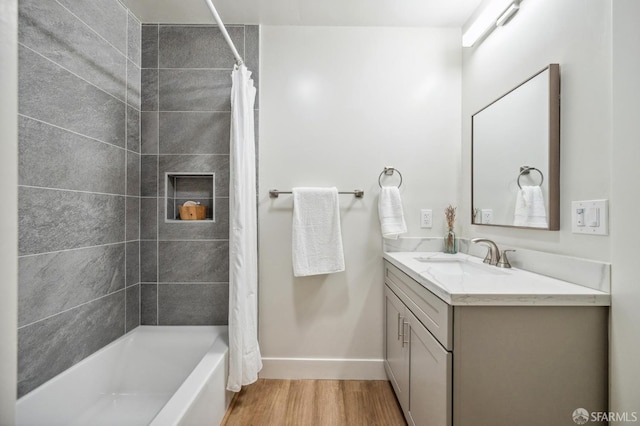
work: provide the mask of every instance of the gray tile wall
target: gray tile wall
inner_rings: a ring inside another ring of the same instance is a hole
[[[62,1],[21,0],[19,28],[19,293],[18,355],[19,361],[18,395],[23,395],[140,324],[140,195],[141,61],[142,43],[140,22],[116,0]]]
[[[228,200],[231,72],[234,64],[234,59],[217,26],[144,24],[142,28],[141,135],[141,185],[140,223],[141,323],[149,325],[210,325],[227,324],[228,309],[229,213]],[[166,172],[215,172],[215,222],[165,222],[164,177]],[[257,87],[259,40],[258,26],[228,25],[230,36],[252,72]]]

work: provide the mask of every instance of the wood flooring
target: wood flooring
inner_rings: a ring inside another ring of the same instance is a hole
[[[407,425],[389,382],[385,381],[302,380],[287,380],[261,379],[255,383],[245,387],[234,398],[221,425],[226,426],[370,426],[377,425],[384,426]]]

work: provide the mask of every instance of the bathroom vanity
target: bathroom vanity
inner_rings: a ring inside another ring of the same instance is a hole
[[[401,252],[385,254],[385,369],[409,425],[459,426],[490,425],[575,425],[571,415],[579,407],[591,412],[608,410],[608,307],[611,298],[607,293],[517,269],[502,269],[482,263],[480,259],[461,254]]]

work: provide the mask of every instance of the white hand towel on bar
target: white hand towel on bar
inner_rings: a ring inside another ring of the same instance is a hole
[[[338,193],[337,188],[315,188],[299,187],[293,189],[293,203],[292,253],[294,276],[298,277],[339,272],[346,270],[345,269],[339,210]]]
[[[548,227],[545,205],[541,187],[539,186],[524,186],[518,191],[516,201],[514,217],[514,226],[522,226],[542,228]]]
[[[379,198],[378,208],[381,230],[383,238],[392,239],[397,239],[399,234],[407,232],[407,229],[404,217],[402,203],[399,190],[396,186],[381,187]]]

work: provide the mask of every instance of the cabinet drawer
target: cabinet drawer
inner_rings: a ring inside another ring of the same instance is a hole
[[[417,318],[446,349],[450,351],[453,350],[452,327],[452,316],[453,312],[452,307],[429,291],[396,267],[385,260],[385,283],[390,287]]]

